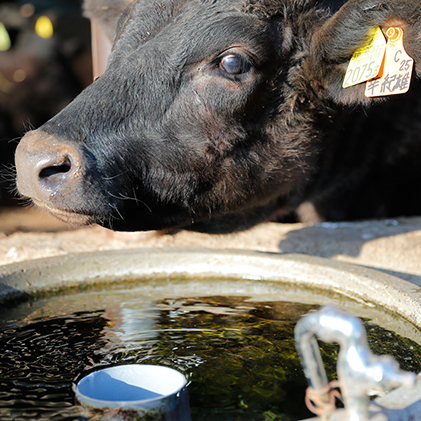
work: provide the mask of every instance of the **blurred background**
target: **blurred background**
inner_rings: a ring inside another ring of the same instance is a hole
[[[30,129],[40,126],[64,107],[85,87],[92,81],[92,72],[90,22],[83,17],[81,8],[82,0],[0,0],[0,207],[18,205],[19,201],[14,196],[14,178],[13,163],[14,151],[22,135]]]

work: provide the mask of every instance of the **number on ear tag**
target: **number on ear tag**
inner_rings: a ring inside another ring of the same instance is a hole
[[[355,51],[349,63],[342,86],[345,88],[361,83],[378,76],[381,69],[386,47],[386,41],[384,35],[379,27],[375,27],[370,30],[368,34],[368,38],[366,43]]]
[[[409,89],[414,61],[406,52],[403,45],[403,30],[398,27],[390,27],[387,32],[388,41],[386,46],[386,50],[383,73],[381,77],[368,81],[366,87],[365,93],[366,97],[374,97],[401,94],[406,93]]]

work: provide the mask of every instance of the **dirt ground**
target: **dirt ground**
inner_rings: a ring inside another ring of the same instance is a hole
[[[314,225],[265,223],[259,225],[248,231],[224,235],[212,235],[181,231],[171,234],[153,231],[128,233],[115,232],[96,226],[81,228],[71,227],[34,208],[6,208],[0,211],[0,266],[25,260],[88,251],[133,248],[178,247],[197,247],[215,249],[243,249],[277,253],[302,253],[379,269],[421,285],[421,217],[401,218],[384,220],[334,223],[322,223]]]

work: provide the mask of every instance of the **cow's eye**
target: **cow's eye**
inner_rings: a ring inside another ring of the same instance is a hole
[[[246,58],[239,55],[234,54],[230,54],[222,58],[219,65],[220,69],[221,69],[227,73],[233,75],[237,75],[247,73],[251,68],[251,64]]]

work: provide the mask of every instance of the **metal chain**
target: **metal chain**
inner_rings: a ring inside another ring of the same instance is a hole
[[[320,416],[324,415],[326,416],[331,414],[336,408],[336,398],[342,402],[342,397],[340,393],[336,388],[339,387],[339,382],[335,380],[327,384],[325,388],[317,390],[310,387],[308,387],[306,391],[305,402],[308,409],[313,413]],[[326,401],[326,397],[328,398]]]

